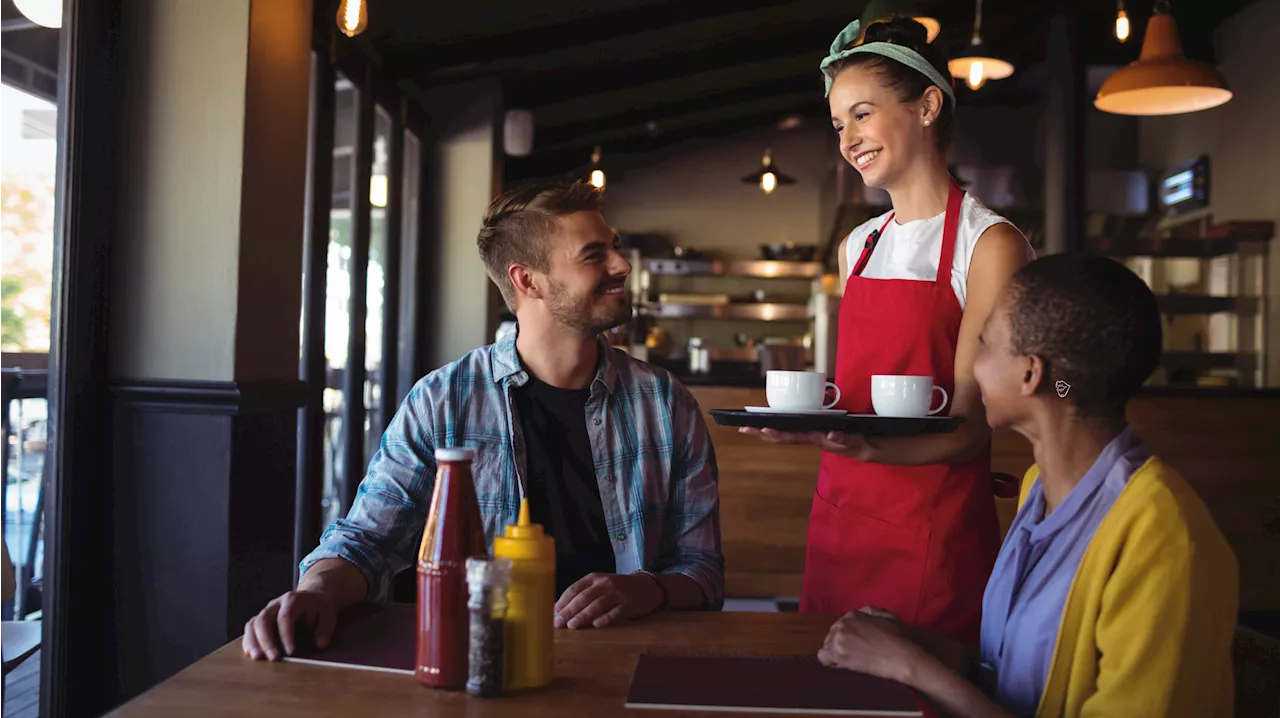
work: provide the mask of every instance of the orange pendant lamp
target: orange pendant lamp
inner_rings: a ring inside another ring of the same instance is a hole
[[[1095,100],[1095,108],[1114,114],[1142,116],[1172,115],[1204,110],[1224,104],[1234,96],[1221,72],[1214,66],[1186,58],[1183,54],[1175,19],[1168,11],[1168,3],[1158,2],[1148,23],[1139,59],[1114,73],[1104,81]]]

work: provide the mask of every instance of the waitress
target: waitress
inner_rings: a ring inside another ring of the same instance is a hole
[[[965,419],[955,433],[887,439],[836,433],[795,434],[755,429],[741,430],[774,443],[815,445],[824,451],[808,531],[801,611],[839,614],[871,605],[891,612],[907,623],[971,643],[978,642],[983,591],[999,548],[999,530],[990,484],[990,434],[973,368],[980,332],[1003,285],[1034,253],[1018,229],[960,189],[947,170],[947,154],[955,110],[955,96],[944,56],[926,41],[926,28],[911,19],[897,18],[871,24],[861,40],[856,20],[837,37],[821,67],[842,156],[858,170],[867,185],[887,190],[894,210],[857,227],[839,246],[840,271],[846,282],[839,315],[835,382],[842,392],[839,407],[853,413],[873,413],[870,391],[872,374],[928,375],[952,397],[944,413]]]

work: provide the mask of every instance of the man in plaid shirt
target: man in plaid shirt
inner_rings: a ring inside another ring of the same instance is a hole
[[[393,575],[413,567],[434,484],[436,448],[467,447],[475,452],[473,467],[480,508],[489,542],[517,519],[521,499],[528,498],[533,516],[556,540],[558,591],[555,625],[567,628],[600,627],[667,609],[718,610],[723,602],[724,564],[720,546],[718,479],[714,453],[699,407],[687,390],[669,374],[610,347],[599,334],[629,320],[633,311],[623,284],[631,270],[600,210],[601,190],[581,182],[539,185],[503,194],[488,209],[477,241],[485,267],[519,321],[516,332],[424,377],[414,386],[386,432],[349,513],[326,530],[319,547],[304,559],[298,588],[277,598],[246,624],[243,647],[247,656],[275,660],[294,651],[296,625],[309,627],[321,648],[329,641],[338,610],[357,601],[386,599]]]

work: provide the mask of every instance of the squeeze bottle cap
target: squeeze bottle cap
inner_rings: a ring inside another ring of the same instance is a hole
[[[494,538],[494,553],[498,556],[505,556],[515,559],[555,558],[554,538],[545,535],[542,525],[531,523],[527,498],[521,500],[521,507],[517,524],[505,526],[504,536]]]

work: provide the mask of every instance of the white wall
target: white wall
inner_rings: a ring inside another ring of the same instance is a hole
[[[227,0],[210,3],[139,2],[125,6],[120,45],[125,114],[123,150],[122,227],[113,263],[112,372],[114,376],[206,380],[233,380],[239,255],[239,217],[241,212],[250,0]]]
[[[1140,130],[1140,159],[1146,169],[1162,170],[1202,154],[1210,155],[1210,210],[1216,223],[1232,220],[1270,220],[1280,225],[1280,97],[1275,78],[1280,75],[1280,56],[1275,47],[1275,35],[1280,26],[1280,0],[1259,0],[1237,12],[1219,27],[1215,40],[1221,69],[1234,95],[1231,101],[1217,108],[1184,115],[1141,119]],[[1269,312],[1267,384],[1280,387],[1280,238],[1271,240],[1268,297]]]
[[[434,279],[434,297],[426,311],[431,322],[432,344],[428,359],[434,368],[455,360],[475,348],[493,341],[487,333],[490,284],[475,243],[485,210],[496,195],[499,180],[495,163],[495,122],[499,114],[499,89],[490,82],[444,86],[428,93],[432,123],[431,144],[424,149],[429,170],[430,203],[425,214],[433,259],[429,262]]]
[[[124,94],[119,241],[112,259],[111,373],[113,377],[218,381],[293,378],[297,373],[311,43],[309,2],[303,0],[192,2],[140,0],[123,9],[121,51],[121,82]]]

